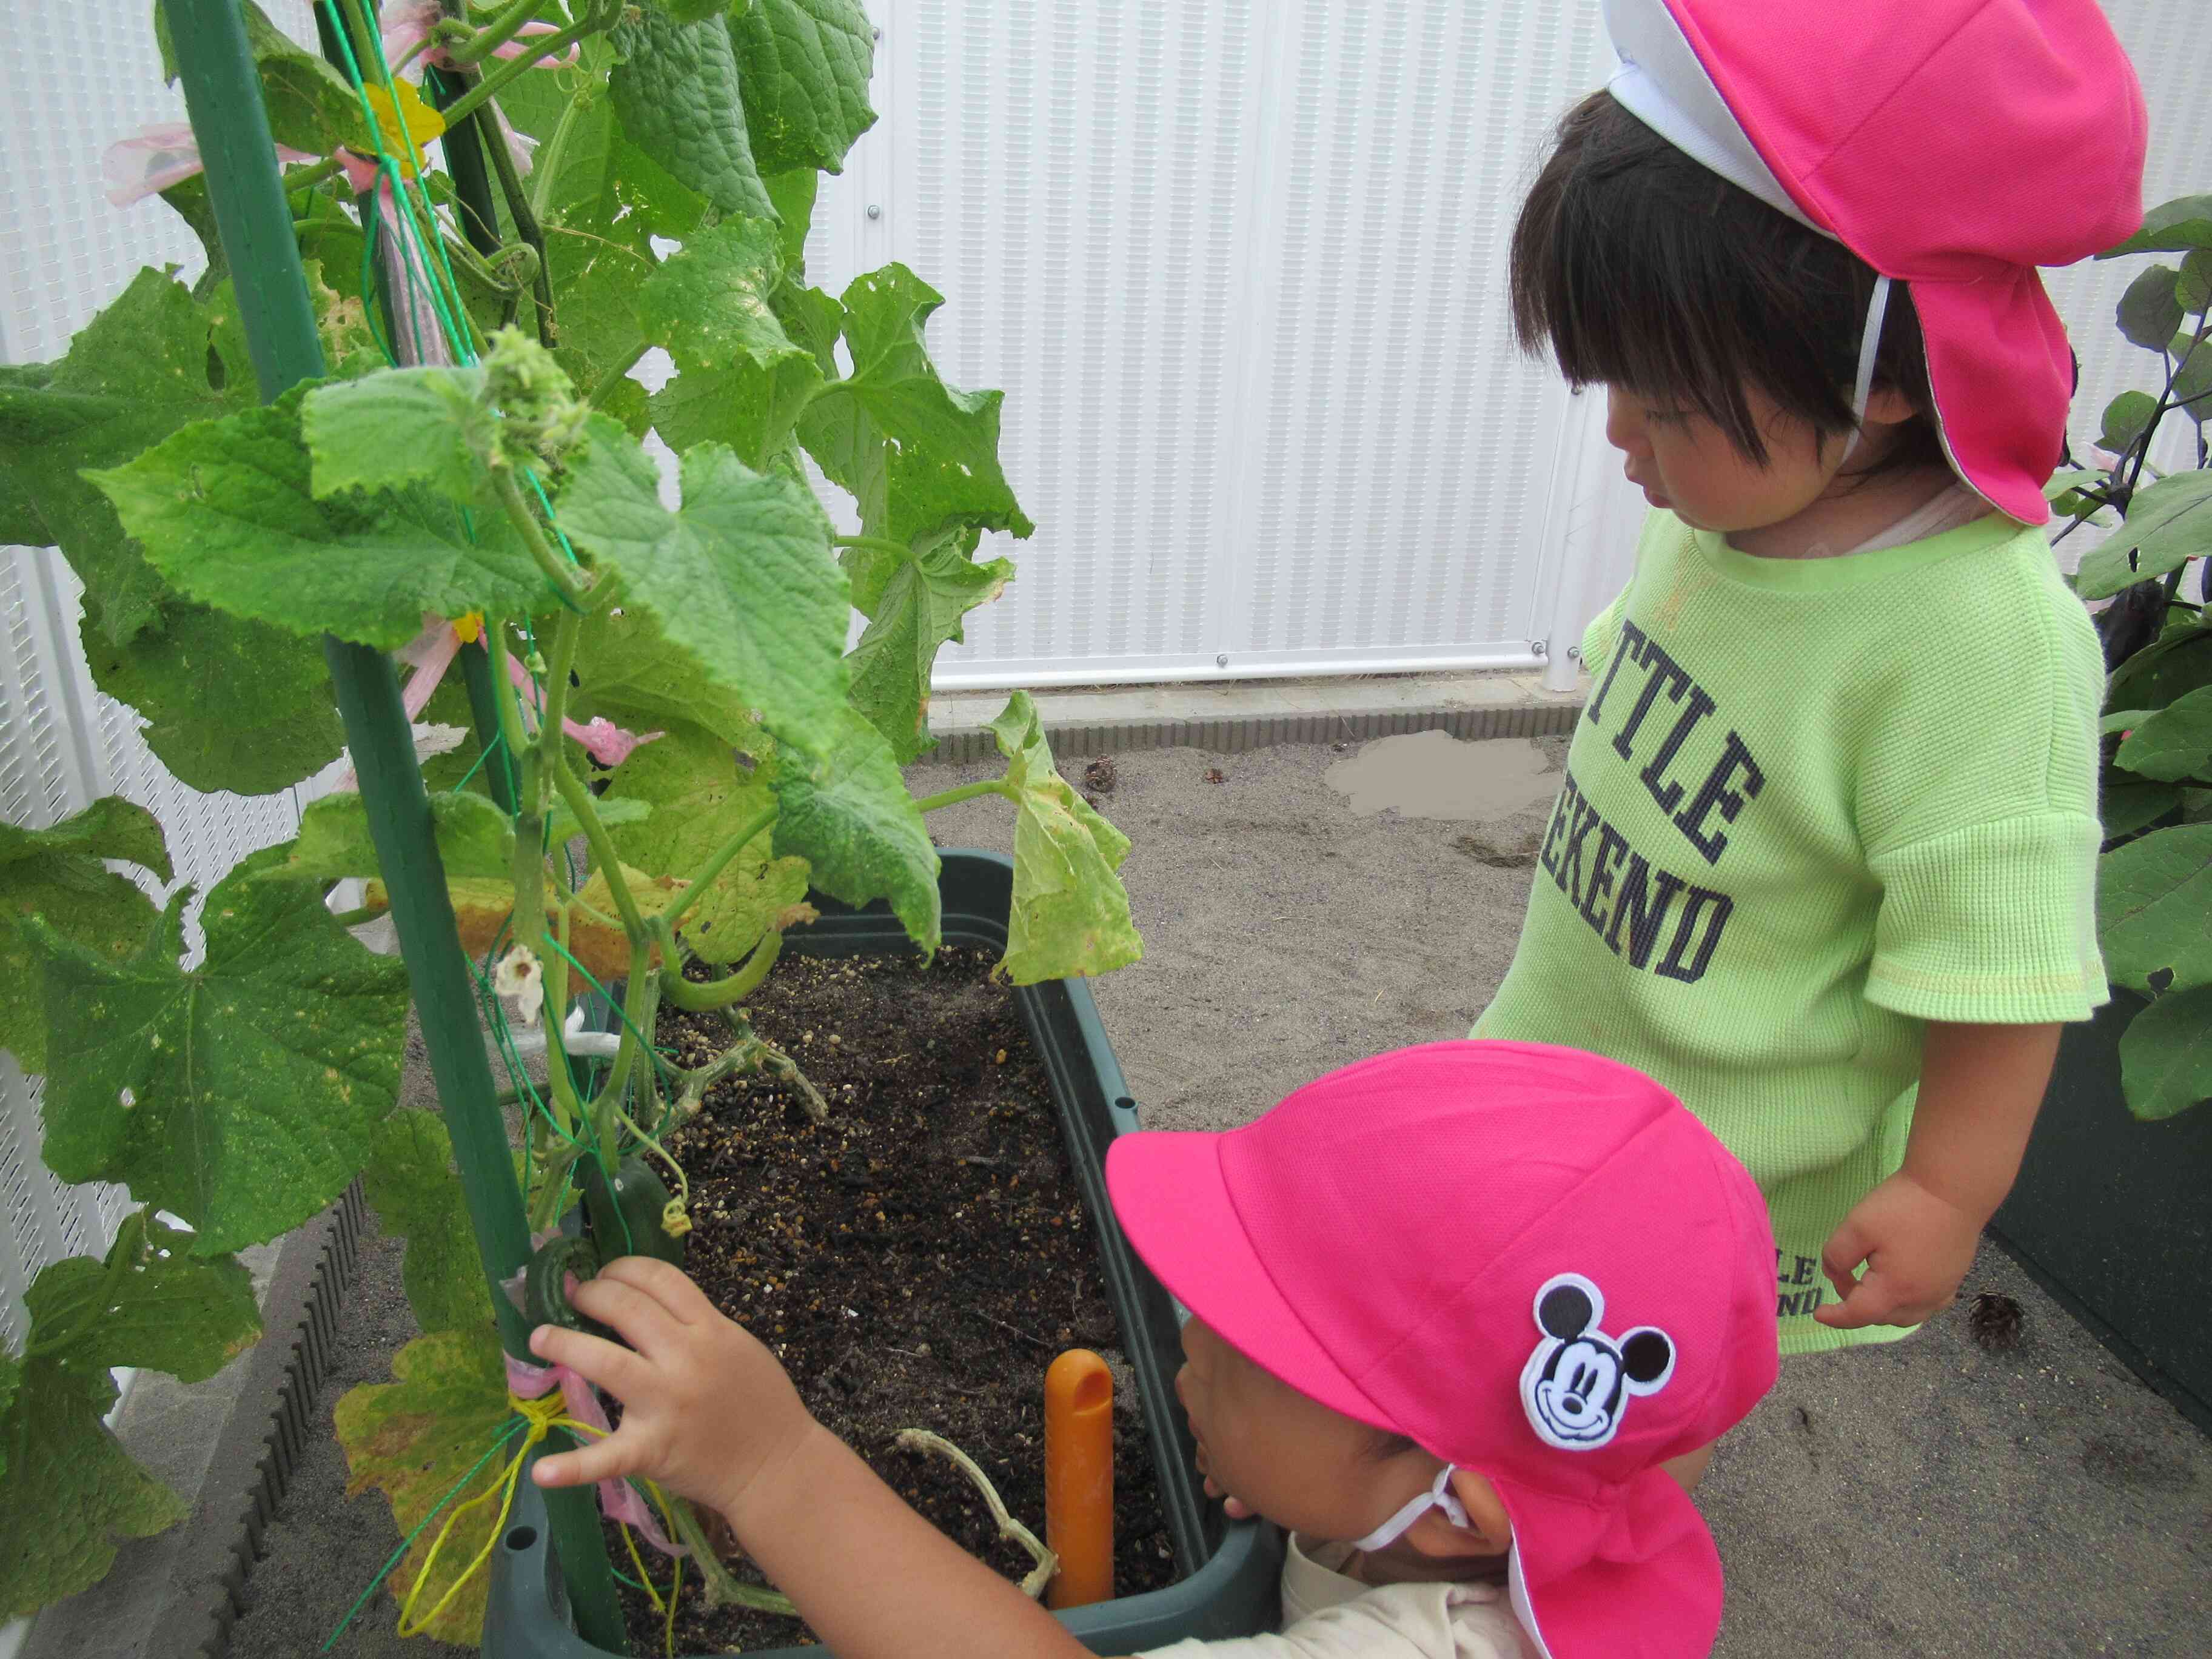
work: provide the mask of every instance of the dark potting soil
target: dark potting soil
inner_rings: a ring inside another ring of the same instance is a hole
[[[1049,1091],[1009,988],[989,982],[991,952],[948,948],[926,969],[913,957],[785,958],[748,1004],[757,1031],[788,1051],[831,1105],[829,1122],[814,1124],[791,1086],[753,1077],[720,1085],[670,1146],[692,1183],[687,1270],[720,1308],[777,1352],[810,1410],[916,1509],[963,1547],[1017,1581],[1034,1565],[1020,1546],[1000,1539],[981,1495],[951,1462],[893,1445],[901,1429],[925,1428],[949,1438],[987,1472],[1013,1516],[1043,1536],[1042,1378],[1053,1358],[1071,1346],[1098,1350],[1115,1368],[1115,1592],[1125,1595],[1165,1585],[1176,1576],[1142,1418]],[[707,1609],[687,1572],[676,1619],[675,1653],[697,1656],[814,1642],[799,1620],[737,1607]],[[720,1017],[663,1012],[657,1036],[686,1065],[702,1064],[728,1041]],[[664,1622],[641,1593],[622,1590],[635,1652],[663,1653]],[[647,1553],[646,1564],[665,1587],[667,1561]],[[628,1552],[611,1532],[617,1564],[629,1571]],[[733,1555],[739,1577],[759,1575]]]

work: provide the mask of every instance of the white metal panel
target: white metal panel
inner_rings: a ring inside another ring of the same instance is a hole
[[[1040,533],[1012,553],[1020,576],[941,662],[939,685],[1170,678],[1266,674],[1528,661],[1537,624],[1553,456],[1571,404],[1549,374],[1511,350],[1503,299],[1503,252],[1522,180],[1551,119],[1590,80],[1601,44],[1595,0],[1566,0],[1540,26],[1526,7],[1110,0],[875,0],[883,31],[874,98],[884,118],[823,200],[815,277],[833,288],[868,266],[899,258],[949,295],[930,337],[950,380],[1006,389],[1004,464]]]
[[[145,0],[88,0],[67,6],[0,0],[0,24],[9,49],[0,56],[0,178],[7,181],[7,212],[0,215],[0,362],[37,362],[62,355],[71,335],[124,289],[142,264],[198,265],[201,253],[189,230],[158,200],[118,210],[104,200],[100,152],[145,124],[182,118],[181,99],[163,85]],[[52,550],[0,549],[0,820],[41,828],[112,792],[146,805],[162,822],[179,879],[205,889],[246,853],[293,833],[299,811],[294,792],[250,799],[198,794],[180,786],[146,749],[130,711],[94,692],[76,640],[79,585]],[[102,1249],[129,1201],[119,1188],[62,1186],[39,1159],[40,1083],[0,1054],[0,1342],[21,1347],[22,1291],[41,1267],[64,1255]],[[304,42],[315,38],[304,0],[280,0],[264,9]]]

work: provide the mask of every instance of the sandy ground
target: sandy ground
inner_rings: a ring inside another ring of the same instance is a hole
[[[1899,1346],[1789,1362],[1778,1391],[1725,1447],[1701,1495],[1730,1577],[1723,1659],[1858,1659],[1858,1656],[2185,1656],[2206,1652],[2212,1590],[2212,1444],[2140,1384],[1994,1249],[1985,1249],[1967,1289],[2006,1291],[2027,1308],[2022,1343],[2002,1355],[1983,1352],[1956,1314]],[[1465,744],[1433,733],[1358,746],[1279,747],[1230,757],[1182,750],[1120,755],[1102,806],[1135,841],[1124,870],[1147,957],[1095,987],[1104,1022],[1150,1125],[1217,1128],[1243,1121],[1318,1072],[1392,1045],[1462,1036],[1507,966],[1530,878],[1529,854],[1555,783],[1557,742]],[[380,1498],[344,1499],[343,1456],[326,1437],[310,1449],[250,1591],[255,1607],[236,1629],[238,1659],[289,1659],[317,1648],[396,1541]],[[390,1248],[370,1249],[349,1308],[337,1395],[355,1381],[378,1380],[410,1327]],[[932,817],[944,845],[1010,847],[1011,813],[986,799]],[[331,1652],[351,1656],[425,1651],[392,1638],[392,1604],[382,1599]],[[989,775],[984,769],[921,768],[915,781],[925,791]],[[1080,781],[1086,756],[1066,756],[1063,770]]]

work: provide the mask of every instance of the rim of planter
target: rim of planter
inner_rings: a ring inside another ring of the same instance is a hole
[[[1283,1545],[1279,1530],[1261,1522],[1225,1522],[1195,1480],[1194,1443],[1171,1382],[1180,1359],[1180,1309],[1126,1243],[1106,1197],[1103,1159],[1113,1138],[1139,1127],[1139,1115],[1085,983],[1079,979],[1015,988],[1016,1002],[1049,1079],[1051,1094],[1098,1248],[1098,1259],[1129,1365],[1135,1376],[1169,1533],[1183,1576],[1170,1586],[1056,1614],[1093,1651],[1119,1655],[1192,1637],[1209,1638],[1256,1633],[1275,1623]],[[547,1531],[543,1495],[526,1474],[518,1486],[506,1533],[493,1553],[483,1649],[486,1659],[611,1659],[571,1629]],[[1000,853],[940,848],[945,943],[1003,950],[1012,901],[1012,860]],[[786,951],[811,957],[913,953],[914,947],[884,903],[854,909],[818,893],[809,895],[822,919],[787,940]],[[830,1649],[818,1646],[748,1650],[749,1659],[835,1659]]]

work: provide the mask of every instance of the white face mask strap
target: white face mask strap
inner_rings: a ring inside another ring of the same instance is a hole
[[[1892,283],[1887,275],[1878,275],[1871,300],[1861,346],[1852,403],[1853,433],[1844,458],[1847,462],[1864,440],[1863,422],[1871,393],[1877,357],[1887,313]]]
[[[1430,1490],[1412,1499],[1376,1530],[1354,1542],[1352,1547],[1361,1552],[1374,1552],[1397,1541],[1430,1508],[1440,1509],[1455,1526],[1466,1528],[1471,1524],[1464,1507],[1448,1487],[1456,1466],[1447,1463],[1438,1473]]]

